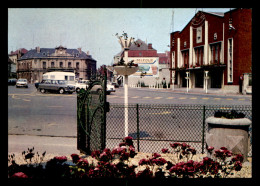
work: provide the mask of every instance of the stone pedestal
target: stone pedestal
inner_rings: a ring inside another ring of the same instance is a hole
[[[233,154],[242,154],[244,157],[245,162],[247,160],[248,152],[248,140],[249,136],[248,132],[251,122],[252,121],[247,118],[231,119],[222,118],[210,117],[206,119],[206,122],[208,126],[208,130],[206,134],[206,142],[208,146],[213,146],[216,150],[222,148],[220,147],[225,147],[229,150],[231,150]]]

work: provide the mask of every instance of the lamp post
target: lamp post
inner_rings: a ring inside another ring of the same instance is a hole
[[[189,76],[189,72],[187,70],[186,75],[186,77],[185,77],[187,81],[187,92],[188,94],[189,85],[189,81],[190,77]]]
[[[172,90],[174,90],[175,77],[175,71],[173,71],[172,74],[173,85]]]
[[[207,94],[208,80],[209,79],[208,74],[209,71],[205,71],[205,82],[206,94]]]
[[[121,45],[121,46],[124,51],[124,59],[126,60],[122,60],[123,65],[114,66],[115,71],[120,75],[123,75],[124,77],[124,96],[125,114],[125,137],[129,136],[128,135],[128,76],[136,72],[139,68],[138,66],[132,66],[127,64],[129,64],[128,59],[128,51],[131,44],[134,40],[134,38],[128,38],[127,34],[125,33],[124,32],[122,36],[117,36]]]

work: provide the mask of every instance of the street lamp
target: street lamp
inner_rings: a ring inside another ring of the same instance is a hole
[[[186,73],[186,77],[185,78],[187,81],[187,92],[188,94],[189,84],[189,80],[190,78],[188,70]]]
[[[206,94],[207,94],[208,80],[209,79],[208,74],[209,71],[205,71],[205,82]]]
[[[117,74],[125,76],[124,77],[124,95],[125,113],[125,137],[129,136],[128,135],[128,76],[136,72],[139,68],[138,66],[133,64],[133,61],[128,62],[128,51],[131,44],[134,40],[134,38],[128,38],[127,33],[123,33],[122,36],[118,36],[118,34],[116,34],[119,40],[119,42],[121,46],[124,51],[124,61],[122,58],[120,61],[117,66],[116,64],[114,67],[114,68],[117,73]]]
[[[173,71],[172,74],[173,85],[172,90],[174,90],[175,77],[175,71]]]

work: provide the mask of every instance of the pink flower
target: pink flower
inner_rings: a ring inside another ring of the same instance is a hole
[[[28,178],[28,176],[22,172],[18,172],[14,174],[10,177],[13,178]]]

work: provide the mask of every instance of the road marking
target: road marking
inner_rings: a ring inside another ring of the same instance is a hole
[[[246,99],[238,99],[238,100],[242,101]]]
[[[210,98],[205,97],[204,98],[200,98],[203,99],[208,100]]]
[[[153,99],[161,99],[163,97],[156,97]]]
[[[233,98],[228,98],[225,100],[233,100]]]
[[[24,99],[22,100],[26,101],[30,101],[32,100]]]
[[[168,99],[173,99],[175,97],[167,97],[169,98],[165,98]]]
[[[150,97],[142,97],[146,99],[152,98]]]
[[[136,97],[130,97],[133,98],[139,98],[139,96],[134,96]]]
[[[46,107],[55,108],[60,108],[64,106],[48,106]]]
[[[197,99],[197,97],[192,97],[189,99]]]
[[[220,100],[222,98],[214,98],[214,100]]]
[[[186,97],[181,97],[178,99],[186,99]]]

